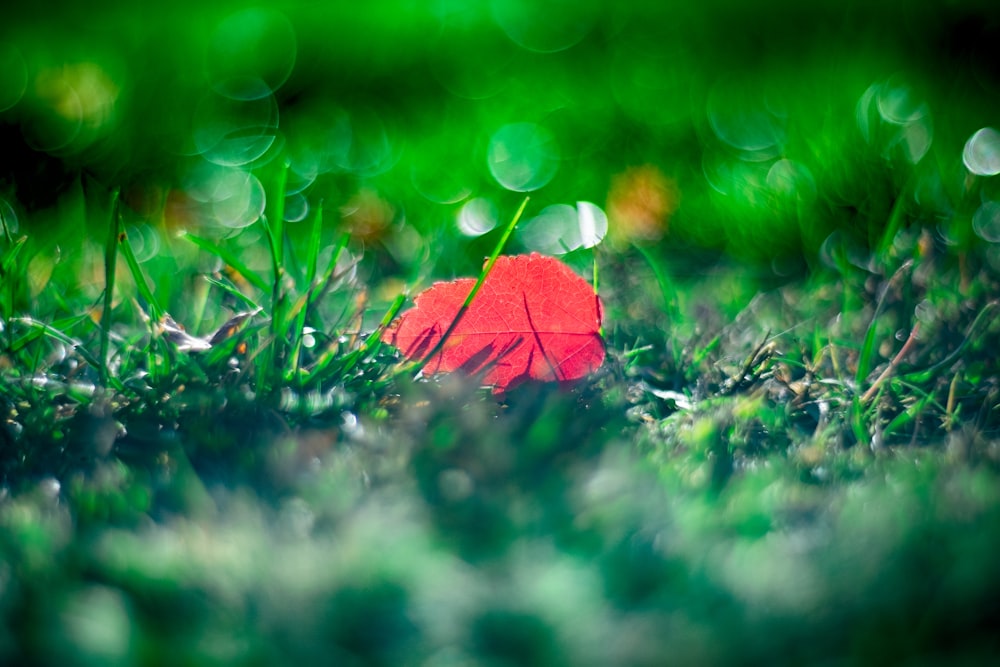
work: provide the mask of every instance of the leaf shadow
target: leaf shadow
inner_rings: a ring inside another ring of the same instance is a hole
[[[442,332],[439,322],[434,325],[423,330],[419,336],[414,339],[409,348],[405,353],[407,357],[421,359],[432,349],[436,342],[436,339],[440,337]]]
[[[522,295],[523,304],[530,328],[532,334],[537,348],[546,362],[552,374],[553,379],[560,381],[564,379],[559,374],[559,364],[553,362],[547,353],[544,345],[533,320],[526,295]],[[529,358],[529,363],[525,371],[530,374],[531,362],[533,360],[532,355]]]
[[[490,342],[468,357],[457,369],[469,375],[473,375],[488,368],[488,363],[494,352],[494,344]]]

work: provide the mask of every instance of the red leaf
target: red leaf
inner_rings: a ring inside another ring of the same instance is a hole
[[[565,382],[581,378],[597,369],[604,359],[604,346],[599,331],[602,313],[600,301],[590,285],[559,260],[534,253],[528,256],[499,256],[460,322],[448,337],[442,350],[429,360],[425,368],[430,372],[462,371],[470,374],[483,373],[484,382],[500,393],[528,379]],[[421,359],[432,351],[457,314],[475,284],[475,279],[464,278],[435,284],[415,297],[415,307],[402,314],[383,334],[383,340],[399,348],[408,359]]]

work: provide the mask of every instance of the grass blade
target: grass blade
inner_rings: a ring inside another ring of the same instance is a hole
[[[112,314],[113,296],[116,280],[116,273],[117,257],[121,227],[119,212],[119,191],[116,187],[112,194],[112,202],[109,229],[105,250],[104,262],[105,274],[105,286],[100,331],[100,346],[98,370],[101,386],[107,386],[109,377],[108,360]]]
[[[318,286],[314,283],[318,267],[318,258],[320,249],[322,233],[323,207],[321,202],[313,221],[306,257],[306,271],[304,283],[299,287],[306,292],[300,298],[300,303],[296,304],[297,310],[293,332],[294,340],[291,356],[292,366],[288,374],[291,378],[297,376],[300,365],[300,359],[307,314],[312,294]]]
[[[860,388],[867,378],[871,370],[871,360],[874,356],[875,346],[875,340],[877,333],[877,323],[884,308],[887,297],[891,290],[892,286],[900,276],[912,266],[913,260],[908,260],[890,277],[883,286],[869,325],[867,329],[859,355],[855,377],[856,386]]]
[[[221,246],[207,239],[202,238],[188,232],[184,232],[181,236],[203,250],[217,257],[233,269],[249,283],[264,292],[268,291],[268,285],[259,275],[255,273],[233,253]]]
[[[0,259],[0,278],[6,279],[8,273],[15,264],[17,257],[27,241],[27,236],[22,236],[15,241],[11,241],[11,245]]]
[[[98,358],[94,357],[85,347],[82,342],[68,335],[54,327],[29,317],[21,317],[13,320],[32,331],[35,335],[22,337],[15,347],[20,348],[39,337],[46,337],[56,341],[72,349],[89,364],[100,372],[102,365]],[[107,377],[108,385],[117,389],[121,389],[122,385],[116,378]]]
[[[15,267],[17,258],[28,237],[24,236],[13,242],[5,221],[3,225],[6,238],[11,245],[0,258],[0,280],[3,286],[7,288],[4,295],[0,300],[1,315],[8,331],[8,344],[12,342],[12,334],[9,330],[10,326],[10,320],[13,316],[15,298],[20,271],[15,272],[15,276],[9,275],[12,268]]]
[[[272,390],[273,379],[282,376],[279,368],[286,343],[287,325],[284,309],[284,295],[282,289],[284,274],[284,201],[289,164],[286,160],[279,169],[274,187],[269,189],[272,194],[268,199],[265,215],[260,219],[266,235],[271,256],[272,274],[270,309],[271,313],[269,343],[266,348],[262,349],[257,359],[258,383],[258,392],[266,394]]]
[[[133,279],[140,294],[146,301],[153,317],[154,321],[159,321],[163,316],[165,312],[158,302],[145,278],[144,274],[134,253],[127,235],[123,232],[118,237],[121,250]]]
[[[350,266],[339,274],[336,274],[336,268],[341,254],[346,247],[350,239],[350,235],[345,232],[339,239],[332,253],[327,267],[322,276],[318,281],[321,288],[313,291],[309,300],[309,305],[311,306],[330,291],[339,278],[343,276],[345,272],[350,272]]]
[[[236,286],[228,282],[208,276],[204,276],[204,280],[211,285],[218,287],[231,296],[247,305],[251,308],[257,310],[262,308],[252,299],[243,294]]]
[[[987,315],[997,307],[1000,302],[996,301],[991,301],[982,308],[968,329],[964,338],[958,348],[941,360],[929,367],[900,376],[909,382],[921,383],[926,382],[938,372],[949,367],[961,358],[969,344],[975,340],[974,334],[978,333],[981,324],[986,321]]]

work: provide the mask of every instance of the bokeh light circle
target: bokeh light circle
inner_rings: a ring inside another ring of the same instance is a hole
[[[308,200],[305,195],[298,193],[286,195],[284,209],[284,221],[291,223],[302,222],[308,215],[310,208]]]
[[[69,148],[81,133],[84,125],[84,104],[71,78],[65,75],[64,70],[52,68],[41,71],[33,80],[34,93],[38,107],[22,126],[22,131],[29,146],[36,150],[53,153]]]
[[[963,161],[966,167],[971,173],[981,176],[992,176],[1000,174],[1000,132],[990,127],[984,127],[972,135],[965,144],[963,152]]]
[[[289,162],[285,189],[286,195],[299,194],[305,190],[314,183],[318,175],[317,166],[314,161],[308,160],[293,160]]]
[[[866,142],[871,143],[879,119],[873,116],[872,109],[874,105],[875,98],[879,89],[879,84],[871,84],[861,96],[858,101],[855,108],[855,115],[858,128]]]
[[[344,171],[349,163],[349,157],[354,133],[350,115],[341,107],[334,104],[319,102],[298,109],[282,120],[283,131],[288,137],[288,157],[290,161],[289,182],[293,188],[302,189],[312,183],[321,174]]]
[[[561,255],[573,250],[574,246],[578,247],[578,227],[576,210],[571,206],[564,204],[557,204],[546,207],[536,216],[523,223],[518,230],[518,238],[528,249],[546,254]]]
[[[127,225],[125,230],[131,248],[138,262],[143,263],[148,261],[153,258],[159,253],[161,246],[161,241],[160,236],[155,227],[145,224],[139,225]]]
[[[232,229],[244,228],[256,222],[264,211],[266,199],[264,189],[258,178],[249,172],[238,168],[224,167],[204,162],[189,171],[186,191],[193,200],[201,204],[204,212],[212,223]]]
[[[469,163],[467,150],[463,141],[450,137],[448,142],[426,142],[413,152],[414,158],[410,171],[410,180],[416,191],[429,201],[440,204],[453,204],[464,200],[472,194],[471,177],[466,167]]]
[[[927,115],[929,109],[926,103],[914,94],[911,88],[898,76],[893,76],[879,86],[875,92],[875,99],[880,116],[886,121],[898,125],[903,125],[915,122]]]
[[[782,197],[799,201],[808,201],[814,199],[816,195],[816,188],[815,181],[810,170],[804,164],[788,159],[779,159],[773,164],[767,173],[766,182],[773,192]]]
[[[905,158],[913,164],[918,163],[927,153],[931,146],[933,138],[933,129],[931,125],[929,115],[925,115],[918,119],[905,125],[900,129],[896,141],[899,145]]]
[[[346,137],[348,143],[339,147],[345,149],[339,155],[332,145],[328,156],[338,162],[337,167],[341,170],[363,177],[371,177],[384,173],[394,166],[399,156],[384,116],[375,108],[360,108],[355,110],[347,118],[348,123],[347,128],[350,134]],[[337,133],[342,132],[342,128],[338,128]]]
[[[1000,243],[1000,202],[988,200],[980,205],[973,217],[973,228],[977,235],[984,240],[993,243]]]
[[[599,244],[606,234],[608,227],[607,216],[601,208],[591,202],[578,202],[577,207],[563,204],[551,205],[542,210],[539,215],[527,221],[519,228],[518,235],[520,241],[531,250],[553,255],[562,255],[581,248],[589,248]]]
[[[882,152],[882,158],[900,157],[911,164],[919,163],[929,151],[934,137],[932,118],[927,104],[914,94],[911,88],[897,75],[887,80],[871,84],[858,100],[855,110],[856,123],[866,142],[876,145]]]
[[[550,53],[565,50],[580,42],[593,27],[598,17],[600,3],[595,0],[494,0],[491,4],[494,20],[512,41],[526,50],[543,53]]]
[[[460,209],[456,218],[456,226],[461,233],[467,236],[480,236],[494,229],[498,223],[498,215],[496,207],[489,199],[478,197],[466,201]]]
[[[783,121],[769,108],[761,94],[750,83],[725,80],[715,85],[709,94],[706,103],[706,111],[709,123],[716,136],[727,145],[750,154],[753,159],[767,159],[776,155],[786,136]]]
[[[769,188],[768,177],[773,165],[767,162],[750,161],[740,160],[720,151],[706,151],[702,160],[702,169],[706,179],[711,187],[720,194],[742,198],[746,202],[751,203],[757,200],[760,192]]]
[[[240,172],[235,170],[231,172],[232,188],[229,196],[214,202],[212,207],[218,223],[230,228],[241,228],[249,226],[258,220],[263,213],[266,199],[264,189],[257,177],[248,172]]]
[[[545,128],[533,123],[516,123],[502,126],[490,139],[487,159],[490,172],[499,184],[510,191],[525,192],[539,189],[551,181],[558,169],[559,159],[559,150],[555,139]]]
[[[286,17],[278,11],[258,7],[242,10],[223,19],[216,27],[209,42],[206,63],[209,77],[216,92],[226,97],[238,100],[255,100],[272,93],[282,86],[291,74],[296,60],[297,46],[294,29]]]
[[[599,244],[607,234],[608,228],[608,219],[604,209],[590,202],[581,201],[577,203],[578,225],[582,247],[591,248]]]
[[[278,108],[273,96],[269,94],[253,100],[235,100],[213,92],[206,95],[198,106],[195,114],[193,136],[196,149],[208,161],[225,166],[243,166],[260,159],[274,143],[277,136],[278,118]]]

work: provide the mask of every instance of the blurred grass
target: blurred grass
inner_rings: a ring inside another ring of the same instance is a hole
[[[990,4],[736,3],[386,3],[356,7],[340,3],[176,4],[143,12],[120,3],[11,10],[0,32],[0,660],[12,664],[638,664],[829,663],[988,664],[998,655],[1000,464],[997,176],[987,173],[1000,148],[985,139],[970,162],[970,138],[998,121],[997,15]],[[378,336],[411,293],[437,279],[477,274],[527,190],[532,198],[509,252],[554,248],[583,276],[597,271],[609,360],[595,376],[572,388],[525,384],[499,401],[461,377],[415,378]],[[607,223],[609,237],[592,249],[583,232]]]

